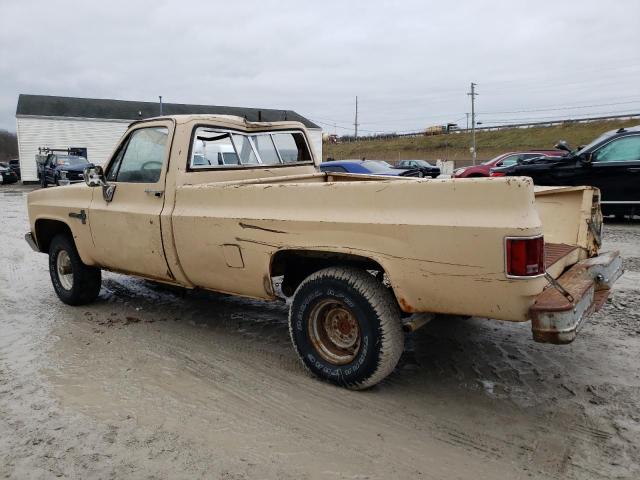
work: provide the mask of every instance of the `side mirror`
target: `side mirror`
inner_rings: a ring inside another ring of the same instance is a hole
[[[580,157],[581,162],[586,165],[590,165],[592,164],[594,155],[593,152],[591,152],[582,157]]]
[[[106,185],[106,180],[103,168],[100,165],[96,166],[91,164],[84,169],[84,179],[86,184],[90,187],[96,187]]]
[[[102,166],[90,165],[84,169],[84,175],[85,183],[90,187],[102,187],[103,198],[108,203],[112,201],[117,186],[108,184],[104,171]]]
[[[555,149],[562,150],[567,152],[571,152],[571,149],[565,140],[561,140],[553,146]]]

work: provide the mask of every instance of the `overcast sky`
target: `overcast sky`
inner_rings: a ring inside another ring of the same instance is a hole
[[[470,81],[478,83],[477,116],[483,124],[616,113],[640,112],[640,0],[516,1],[248,1],[118,1],[84,2],[0,0],[0,128],[15,131],[15,112],[18,93],[155,101],[160,94],[166,102],[292,109],[332,131],[337,123],[337,133],[352,133],[355,95],[359,96],[361,132],[410,131],[445,122],[465,123],[465,112],[470,111],[468,92]]]

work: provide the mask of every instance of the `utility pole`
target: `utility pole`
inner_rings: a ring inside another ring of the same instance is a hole
[[[467,112],[466,114],[465,112],[466,118],[466,130],[468,133],[469,127],[469,115],[471,115]]]
[[[162,96],[160,95],[159,97],[159,101],[160,115],[161,117],[163,114],[163,109]]]
[[[358,98],[356,95],[355,100],[355,120],[354,124],[355,128],[355,137],[357,140],[358,134],[358,125],[359,127],[358,118]]]
[[[468,94],[471,98],[471,116],[472,138],[472,152],[473,165],[477,164],[476,163],[477,152],[476,151],[476,145],[475,124],[476,126],[475,117],[475,98],[478,94],[475,91],[476,84],[471,81],[471,90]]]

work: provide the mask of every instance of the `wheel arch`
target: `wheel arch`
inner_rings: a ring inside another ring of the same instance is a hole
[[[282,289],[285,296],[291,296],[302,281],[310,275],[325,268],[339,266],[351,266],[366,270],[380,272],[380,275],[387,275],[387,279],[390,280],[388,271],[381,260],[374,257],[336,250],[285,249],[276,251],[271,257],[270,266],[270,277],[283,276]]]
[[[34,228],[34,233],[36,242],[40,251],[40,252],[47,253],[52,239],[59,234],[66,234],[75,242],[74,236],[72,231],[68,224],[58,219],[43,218],[39,218],[35,221]]]

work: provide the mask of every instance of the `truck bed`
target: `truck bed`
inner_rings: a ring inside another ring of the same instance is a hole
[[[181,186],[177,188],[172,223],[176,252],[188,281],[201,287],[259,298],[274,298],[270,280],[270,262],[276,252],[291,250],[333,252],[370,258],[384,268],[402,309],[407,312],[429,312],[477,315],[507,320],[527,321],[530,304],[548,283],[543,277],[525,280],[505,278],[504,238],[508,236],[532,236],[543,234],[549,244],[547,261],[550,273],[556,278],[568,267],[587,256],[589,240],[583,218],[591,213],[592,189],[584,188],[544,190],[540,206],[531,181],[527,178],[459,179],[394,179],[378,176],[315,173],[301,175]],[[225,250],[236,258],[236,263],[225,257]],[[564,204],[561,213],[552,207],[558,203]],[[239,258],[246,267],[228,266],[240,264]],[[214,267],[203,270],[203,263]]]

